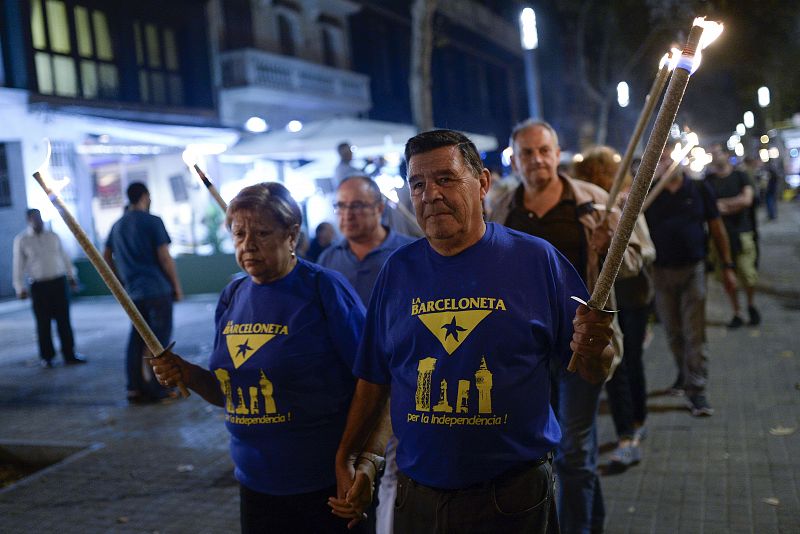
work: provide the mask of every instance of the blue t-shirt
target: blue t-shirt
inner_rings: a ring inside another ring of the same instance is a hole
[[[554,247],[545,241],[490,222],[480,242],[452,257],[439,256],[423,238],[396,251],[385,264],[371,297],[365,330],[355,366],[356,375],[376,384],[391,384],[391,413],[393,430],[398,439],[397,462],[401,472],[424,484],[442,488],[461,488],[490,479],[522,463],[542,457],[560,441],[560,429],[550,405],[549,363],[552,358],[564,365],[569,361],[573,319],[577,304],[570,296],[586,297],[588,292],[575,269]]]
[[[368,304],[371,293],[381,268],[389,256],[398,248],[413,241],[413,238],[397,233],[386,227],[387,235],[381,244],[371,251],[360,262],[350,249],[347,240],[343,238],[322,252],[318,260],[319,265],[341,272],[354,288],[364,304]]]
[[[170,296],[173,292],[173,287],[162,269],[158,260],[157,251],[159,247],[171,242],[162,220],[158,217],[139,210],[130,210],[112,226],[106,245],[112,251],[117,269],[127,292],[133,300]]]
[[[209,366],[219,382],[226,399],[226,426],[231,435],[231,451],[237,479],[249,489],[272,495],[290,495],[320,490],[335,484],[335,454],[343,432],[355,383],[352,366],[364,323],[364,307],[350,286],[339,274],[299,259],[297,265],[286,277],[271,283],[260,285],[247,278],[232,282],[222,291],[217,308],[215,343]]]
[[[654,264],[661,267],[686,267],[704,259],[707,251],[707,242],[705,226],[706,222],[719,217],[714,195],[707,183],[703,181],[694,181],[684,176],[682,186],[674,193],[664,189],[644,213],[656,251],[656,258]]]

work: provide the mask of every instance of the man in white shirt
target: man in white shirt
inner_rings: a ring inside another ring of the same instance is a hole
[[[69,314],[69,289],[67,280],[73,288],[77,286],[71,261],[62,246],[59,237],[54,232],[45,229],[39,210],[30,208],[27,212],[28,228],[15,237],[13,245],[13,284],[18,297],[25,300],[29,294],[26,280],[30,280],[30,294],[36,321],[40,356],[43,367],[52,368],[55,354],[51,331],[51,321],[56,320],[61,346],[61,352],[66,365],[86,363],[83,357],[75,353],[73,335]]]
[[[337,151],[340,157],[340,162],[334,170],[334,186],[336,186],[346,178],[352,176],[364,174],[363,170],[358,169],[352,165],[353,154],[349,142],[344,141],[337,146]]]

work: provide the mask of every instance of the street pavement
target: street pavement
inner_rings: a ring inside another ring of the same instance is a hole
[[[125,399],[124,354],[129,325],[122,309],[109,297],[76,300],[71,307],[78,349],[90,359],[88,365],[42,369],[37,362],[33,315],[24,303],[0,302],[0,464],[5,452],[21,450],[33,455],[73,453],[67,458],[0,491],[0,533],[34,532],[215,533],[238,532],[238,486],[233,478],[222,414],[197,396],[163,405],[130,406]],[[800,532],[800,355],[794,335],[800,330],[800,293],[796,279],[800,256],[800,204],[781,204],[780,220],[761,224],[761,281],[756,301],[763,315],[763,325],[730,331],[723,326],[731,316],[719,284],[709,281],[708,344],[710,359],[709,399],[716,411],[712,418],[692,418],[682,399],[665,394],[677,374],[660,325],[654,325],[653,338],[645,353],[650,412],[642,462],[621,473],[602,475],[609,533],[761,533]],[[175,351],[203,365],[211,348],[215,295],[193,296],[176,305]],[[615,440],[611,418],[603,406],[600,418],[601,465],[606,465]]]

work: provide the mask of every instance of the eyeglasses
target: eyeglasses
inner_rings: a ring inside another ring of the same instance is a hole
[[[334,203],[333,206],[335,212],[340,213],[349,210],[354,213],[361,213],[368,209],[375,207],[375,203],[367,203],[359,201],[356,201],[351,203],[339,202]]]

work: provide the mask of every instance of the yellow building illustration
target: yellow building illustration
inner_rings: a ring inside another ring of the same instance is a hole
[[[267,379],[267,378],[262,369],[261,372],[260,370],[261,376],[259,383],[260,390],[264,398],[265,414],[273,414],[277,412],[276,402],[273,397],[273,385],[271,381]]]
[[[480,366],[478,370],[475,374],[476,386],[478,390],[478,399],[479,413],[492,413],[491,391],[492,387],[492,373],[489,371],[484,357],[482,357]]]
[[[242,388],[238,386],[237,391],[239,399],[239,403],[236,408],[235,413],[239,415],[248,415],[249,411],[246,405],[242,389]]]
[[[438,403],[433,407],[433,411],[436,412],[453,413],[453,408],[449,404],[447,398],[447,381],[444,379],[442,379],[440,385],[440,398]]]
[[[456,413],[467,413],[469,406],[468,402],[469,400],[469,392],[471,385],[470,381],[466,380],[459,380],[458,385],[458,389],[456,405]]]
[[[250,385],[249,389],[250,405],[249,410],[250,414],[257,415],[259,414],[259,407],[258,388]]]
[[[417,411],[430,411],[431,395],[431,388],[432,374],[436,364],[436,358],[429,357],[419,361],[418,366],[418,371],[417,386],[415,398]]]
[[[215,374],[220,385],[221,390],[226,399],[226,410],[229,414],[234,412],[234,407],[232,395],[232,390],[229,373],[223,369],[216,369]]]

